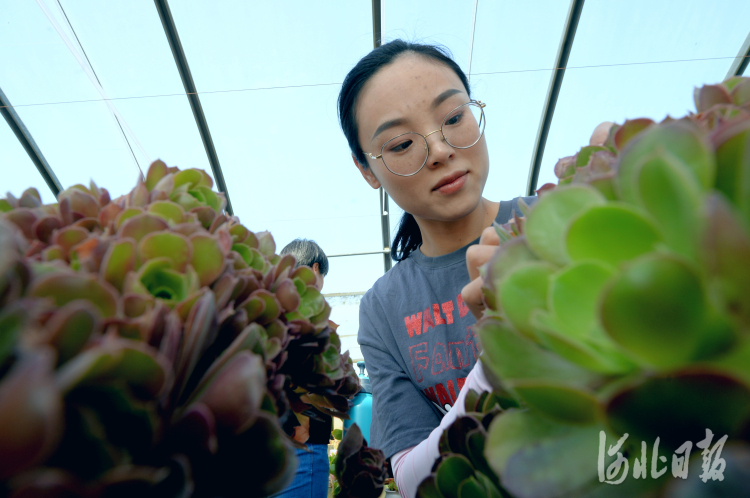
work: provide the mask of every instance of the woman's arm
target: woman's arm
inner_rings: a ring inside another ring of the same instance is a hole
[[[448,428],[458,417],[465,414],[464,401],[470,389],[480,392],[493,390],[485,376],[479,359],[467,377],[455,403],[451,409],[443,418],[438,427],[433,430],[427,438],[417,445],[397,453],[391,458],[392,467],[397,487],[402,498],[410,498],[415,497],[417,488],[423,479],[429,475],[435,461],[439,456],[438,442],[444,430]]]

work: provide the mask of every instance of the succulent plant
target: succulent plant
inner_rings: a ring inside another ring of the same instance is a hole
[[[338,486],[335,496],[339,498],[378,498],[383,491],[386,476],[385,457],[381,450],[368,447],[359,427],[354,423],[347,430],[338,447],[333,469]]]
[[[750,78],[733,78],[721,84],[705,86],[695,91],[696,113],[658,123],[648,119],[631,120],[613,128],[605,145],[583,147],[577,155],[561,159],[555,169],[559,182],[555,188],[545,187],[534,207],[521,206],[524,216],[499,231],[502,244],[486,268],[484,294],[487,312],[476,326],[484,348],[483,363],[495,387],[508,390],[521,406],[496,415],[487,432],[485,456],[503,492],[515,497],[602,496],[712,496],[720,489],[724,496],[749,496],[750,454]],[[451,456],[437,466],[437,476],[448,461],[466,476],[470,474],[466,458]],[[440,496],[469,496],[454,487]],[[477,463],[468,458],[476,476]]]
[[[442,434],[439,443],[440,458],[434,464],[431,475],[421,482],[416,495],[421,498],[466,497],[500,497],[505,496],[496,473],[489,465],[485,456],[485,447],[487,443],[488,430],[494,418],[505,410],[511,410],[518,407],[518,403],[512,395],[504,391],[486,392],[480,393],[470,390],[464,401],[465,415],[458,417]]]
[[[112,200],[104,188],[76,185],[59,194],[57,205],[43,205],[35,188],[0,200],[0,496],[100,496],[139,492],[155,496],[264,496],[280,490],[293,479],[296,463],[292,441],[280,427],[290,416],[304,420],[303,412],[312,406],[341,417],[359,386],[348,353],[340,355],[340,342],[328,319],[331,309],[315,286],[312,269],[296,266],[293,256],[276,256],[274,239],[266,232],[254,233],[223,212],[225,196],[212,190],[212,180],[203,170],[170,168],[157,160],[129,194]]]

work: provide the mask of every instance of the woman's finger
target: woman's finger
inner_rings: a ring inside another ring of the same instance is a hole
[[[494,227],[489,227],[484,229],[480,238],[479,245],[492,245],[497,246],[501,243],[497,232]]]
[[[482,293],[483,279],[480,277],[474,279],[462,289],[461,295],[464,302],[469,308],[475,318],[479,320],[481,317],[485,308]]]
[[[479,268],[485,264],[490,260],[497,250],[497,246],[493,245],[483,245],[482,244],[470,246],[467,250],[466,257],[468,270],[470,279],[473,280],[480,276]]]

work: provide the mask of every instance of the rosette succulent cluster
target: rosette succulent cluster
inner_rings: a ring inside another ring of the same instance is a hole
[[[500,498],[504,495],[497,475],[489,465],[485,456],[485,448],[488,443],[488,430],[495,417],[505,410],[511,410],[519,406],[513,395],[503,391],[477,393],[471,389],[464,400],[465,415],[457,418],[442,434],[439,443],[440,457],[434,464],[432,473],[420,484],[416,494],[420,498],[463,497],[468,498]]]
[[[484,349],[483,362],[498,386],[510,391],[524,410],[510,410],[495,417],[489,428],[484,450],[489,466],[496,474],[504,492],[516,497],[605,496],[714,496],[720,487],[723,496],[749,496],[750,458],[750,78],[733,78],[719,85],[703,86],[694,93],[698,113],[657,123],[643,118],[614,126],[605,145],[585,147],[577,154],[557,163],[558,186],[544,189],[538,202],[506,228],[498,227],[502,244],[486,268],[484,294],[488,310],[477,326]],[[463,496],[460,490],[442,496]]]
[[[43,205],[35,188],[0,200],[0,496],[97,496],[144,493],[150,496],[265,496],[281,489],[292,480],[296,466],[292,440],[281,430],[281,423],[312,406],[342,417],[359,386],[348,353],[340,354],[340,342],[329,322],[330,307],[314,285],[316,277],[308,267],[296,267],[293,256],[278,257],[271,234],[251,232],[234,217],[224,215],[225,196],[212,190],[212,180],[203,170],[170,168],[157,160],[129,194],[113,200],[105,189],[76,185],[59,194],[57,205]]]
[[[381,450],[368,447],[360,429],[356,423],[350,426],[338,447],[335,460],[333,464],[333,472],[337,482],[335,497],[340,498],[377,498],[382,494],[386,477],[385,462],[385,456]]]

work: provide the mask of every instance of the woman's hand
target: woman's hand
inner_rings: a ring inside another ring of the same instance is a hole
[[[466,254],[468,270],[471,282],[462,289],[461,295],[463,300],[478,321],[481,317],[485,309],[482,292],[483,280],[479,272],[479,268],[488,262],[498,248],[500,241],[494,227],[488,227],[482,233],[479,244],[475,245],[469,247]]]

